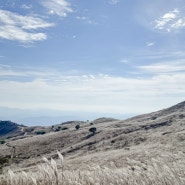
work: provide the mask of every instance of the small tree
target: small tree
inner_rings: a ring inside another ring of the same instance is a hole
[[[0,144],[5,144],[5,140],[0,140]]]
[[[92,132],[94,136],[94,134],[95,134],[97,129],[95,128],[97,127],[91,127],[89,130],[89,132]]]
[[[34,132],[38,135],[42,135],[47,133],[46,132],[42,130],[41,130]]]
[[[77,131],[80,127],[80,125],[77,125],[75,127]]]

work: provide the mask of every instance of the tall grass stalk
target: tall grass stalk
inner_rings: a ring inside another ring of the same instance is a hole
[[[86,165],[86,170],[64,170],[63,165],[63,156],[57,151],[59,158],[58,165],[54,159],[49,160],[45,158],[43,158],[44,163],[39,165],[36,172],[28,171],[30,172],[20,172],[16,173],[10,170],[6,172],[0,176],[0,185],[185,185],[185,158],[184,154],[179,154],[175,156],[169,155],[151,159],[147,158],[147,161],[138,161],[130,159],[124,159],[127,160],[127,165],[123,165],[120,167],[116,167],[116,164],[109,167],[105,166],[98,166],[89,167]]]

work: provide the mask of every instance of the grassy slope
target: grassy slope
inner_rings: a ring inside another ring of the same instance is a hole
[[[177,156],[174,160],[178,161],[182,160],[181,156],[184,156],[178,152],[185,153],[185,103],[181,103],[168,109],[149,114],[138,116],[124,121],[114,120],[108,121],[96,120],[93,126],[97,128],[97,133],[90,137],[89,128],[92,126],[88,123],[82,124],[80,130],[75,130],[74,125],[69,125],[69,130],[50,133],[40,136],[29,137],[21,139],[8,141],[11,145],[16,147],[16,158],[12,159],[11,167],[16,170],[23,169],[27,169],[27,167],[40,163],[41,156],[57,158],[56,151],[57,149],[65,156],[65,163],[64,170],[82,170],[87,170],[88,166],[95,166],[108,167],[111,171],[114,165],[118,171],[132,161],[136,161],[136,163],[144,163],[151,162],[152,158],[157,159],[159,156],[161,161],[165,160],[165,165],[172,161],[172,157]],[[1,145],[0,148],[0,156],[6,156],[10,155],[11,149]]]

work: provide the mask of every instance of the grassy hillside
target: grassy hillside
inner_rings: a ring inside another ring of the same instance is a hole
[[[185,176],[184,172],[185,166],[184,160],[185,146],[185,102],[166,109],[152,113],[138,116],[125,120],[118,120],[107,118],[98,119],[92,122],[72,122],[64,125],[68,129],[61,129],[58,131],[54,131],[56,126],[47,128],[48,132],[43,135],[28,134],[23,137],[16,137],[6,140],[7,145],[0,145],[0,158],[9,160],[3,164],[3,168],[9,180],[11,175],[17,177],[12,172],[6,173],[10,167],[16,173],[25,178],[26,175],[21,172],[22,170],[26,171],[30,184],[34,184],[30,174],[35,171],[37,174],[35,178],[38,184],[51,184],[52,178],[55,184],[71,184],[105,184],[108,182],[114,184],[181,184],[185,184]],[[43,156],[47,158],[56,160],[57,164],[52,161],[45,164],[41,164],[41,159]],[[60,151],[64,157],[64,162],[62,167],[61,162],[56,154],[56,150]],[[48,183],[44,182],[42,174],[48,177]],[[96,128],[96,133],[88,132],[92,127]],[[46,168],[41,165],[46,165],[48,171],[42,171]],[[76,124],[80,125],[79,129],[75,128]],[[43,167],[35,168],[35,165],[40,165]],[[4,185],[8,184],[5,179]],[[19,183],[19,179],[15,181]],[[2,178],[6,177],[3,174]]]

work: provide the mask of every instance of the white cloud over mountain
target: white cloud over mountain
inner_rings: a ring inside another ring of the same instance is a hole
[[[179,73],[177,68],[177,72],[166,74],[157,73],[152,76],[136,78],[132,77],[111,76],[102,74],[70,75],[61,74],[61,72],[35,71],[30,71],[18,72],[8,67],[9,72],[11,70],[11,74],[17,76],[21,75],[21,81],[17,80],[1,80],[0,83],[1,98],[0,96],[1,105],[15,108],[42,109],[46,108],[49,109],[72,111],[102,112],[121,113],[122,111],[125,113],[141,113],[146,112],[144,104],[148,107],[148,111],[154,111],[158,105],[157,100],[162,101],[164,106],[169,102],[169,105],[182,100],[185,92],[185,83],[184,85],[185,75],[183,72]],[[157,70],[154,66],[146,67],[141,67],[142,70],[153,71]],[[23,81],[24,75],[31,77],[32,75],[32,80],[27,81]],[[8,75],[7,68],[2,66],[1,71],[2,75],[4,69],[4,74]],[[162,64],[160,69],[159,72],[165,68]],[[143,110],[140,108],[142,103]],[[168,67],[170,72],[172,70]]]

